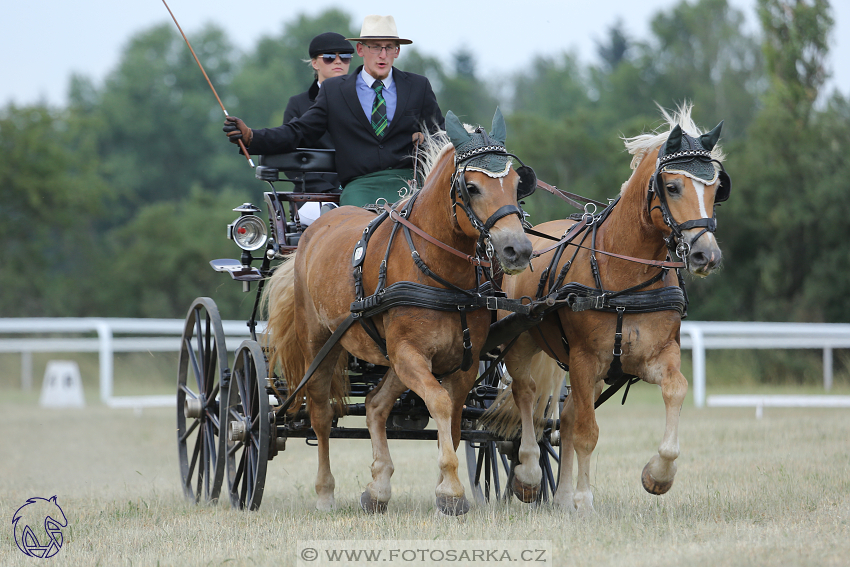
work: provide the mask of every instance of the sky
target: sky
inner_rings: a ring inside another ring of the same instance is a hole
[[[628,36],[635,39],[649,38],[649,22],[655,14],[678,4],[678,0],[599,0],[595,2],[572,0],[493,0],[488,3],[452,0],[394,3],[366,1],[344,4],[336,0],[291,1],[255,0],[240,3],[233,0],[166,0],[184,31],[190,36],[211,21],[224,28],[237,47],[249,52],[260,37],[278,35],[286,22],[301,12],[313,16],[328,8],[339,7],[351,15],[357,30],[365,15],[393,13],[401,37],[410,38],[421,52],[450,63],[452,53],[465,46],[474,55],[478,75],[486,79],[519,71],[537,55],[556,55],[565,51],[577,53],[584,63],[596,61],[596,42],[604,39],[609,28],[620,19]],[[35,4],[21,2],[7,3],[3,8],[4,29],[0,37],[2,68],[0,87],[0,106],[45,103],[60,107],[66,103],[69,80],[73,72],[91,78],[98,86],[119,61],[123,49],[132,35],[161,23],[173,24],[161,0],[43,0]],[[846,96],[850,94],[850,0],[833,0],[833,28],[829,66],[833,74],[827,89],[837,88]],[[755,0],[729,0],[730,4],[743,11],[746,29],[756,30]]]

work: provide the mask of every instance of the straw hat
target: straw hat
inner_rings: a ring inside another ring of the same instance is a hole
[[[360,37],[352,38],[345,38],[349,41],[384,40],[392,40],[396,41],[400,44],[412,44],[411,40],[398,37],[397,27],[393,16],[367,15],[364,20],[361,30]]]

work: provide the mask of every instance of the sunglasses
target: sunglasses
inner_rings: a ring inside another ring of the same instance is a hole
[[[339,54],[323,54],[321,57],[324,63],[330,65],[336,60],[338,55],[343,64],[350,63],[352,58],[352,54],[346,54],[341,53]]]

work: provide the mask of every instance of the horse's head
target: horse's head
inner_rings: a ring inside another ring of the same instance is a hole
[[[455,170],[452,180],[451,195],[459,228],[468,236],[478,239],[478,245],[490,256],[496,255],[504,272],[511,275],[521,272],[529,265],[532,247],[523,229],[523,214],[517,201],[530,195],[536,187],[536,177],[533,171],[505,149],[506,127],[501,113],[497,107],[490,134],[480,127],[469,133],[452,111],[446,114],[446,131],[455,149]],[[511,167],[511,158],[517,159],[521,166],[515,169]],[[464,211],[465,215],[456,215],[457,206]]]
[[[718,159],[711,154],[720,136],[722,122],[710,132],[694,137],[685,132],[679,124],[675,125],[658,151],[647,197],[648,212],[654,225],[664,234],[672,251],[686,263],[689,272],[698,276],[706,276],[719,266],[722,255],[714,235],[716,227],[715,204],[728,198],[731,185],[729,178]]]

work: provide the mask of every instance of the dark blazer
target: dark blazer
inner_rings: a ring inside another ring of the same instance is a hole
[[[333,173],[322,174],[316,173],[302,174],[298,172],[285,172],[288,178],[292,179],[304,177],[304,182],[296,182],[293,189],[297,192],[318,193],[339,192],[339,183],[337,174]],[[303,115],[314,103],[320,89],[315,79],[307,91],[291,97],[288,102],[284,113],[283,125]],[[310,141],[305,145],[310,148],[333,149],[333,143],[330,134],[326,133],[315,141]]]
[[[394,116],[382,140],[376,136],[357,96],[355,84],[363,66],[353,73],[324,81],[314,105],[300,118],[275,128],[253,130],[253,137],[249,152],[253,154],[271,154],[287,152],[321,138],[325,133],[329,133],[336,152],[336,164],[340,182],[344,187],[351,179],[386,169],[413,169],[413,154],[412,134],[420,131],[423,123],[431,130],[444,127],[444,119],[429,81],[426,77],[393,69],[393,78],[396,84],[398,98]]]

